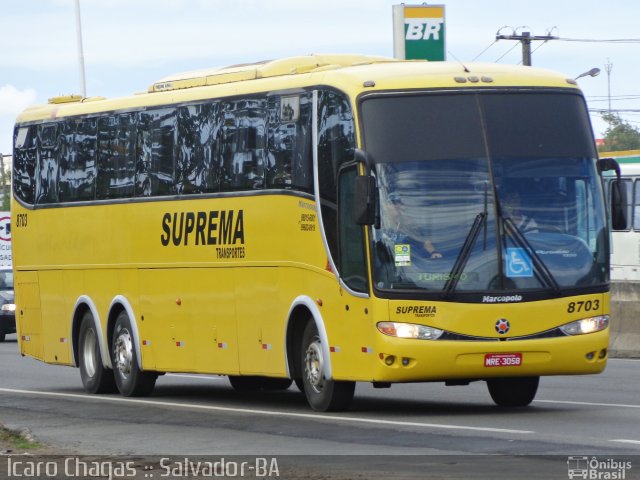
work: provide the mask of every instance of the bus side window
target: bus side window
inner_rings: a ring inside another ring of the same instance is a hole
[[[71,121],[63,123],[57,158],[59,167],[58,174],[58,195],[59,201],[66,202],[93,200],[95,196],[96,158],[97,140],[96,117],[75,121]]]
[[[311,193],[313,182],[311,139],[311,96],[308,92],[300,95],[286,96],[274,96],[269,99],[268,151],[266,159],[267,177],[267,188],[289,188]]]
[[[37,152],[36,149],[36,126],[23,127],[16,127],[14,134],[14,147],[13,170],[12,182],[16,196],[22,201],[28,204],[34,204],[35,196],[35,176]]]
[[[321,205],[321,211],[325,233],[331,254],[334,260],[338,262],[336,198],[337,186],[337,176],[339,169],[344,163],[353,160],[355,148],[355,128],[352,111],[348,99],[338,91],[324,90],[319,92],[318,105],[318,170]]]
[[[225,179],[224,189],[232,191],[262,189],[264,185],[266,134],[267,102],[266,98],[249,97],[226,102],[224,107],[223,164]]]
[[[162,196],[176,193],[174,175],[174,162],[176,142],[176,108],[163,108],[149,110],[139,113],[136,147],[136,163],[135,196]]]
[[[178,142],[176,168],[176,189],[179,194],[191,194],[216,192],[220,190],[220,173],[219,164],[214,163],[215,143],[220,125],[218,112],[219,108],[219,102],[184,106],[178,109]]]
[[[58,145],[58,124],[46,124],[39,126],[38,132],[39,138],[38,161],[38,172],[36,178],[36,204],[56,203],[58,200],[58,181],[59,167],[57,155]]]
[[[96,182],[96,199],[127,198],[133,196],[135,164],[133,160],[134,156],[134,143],[135,125],[132,119],[132,115],[125,114],[102,117],[98,119],[98,170]]]

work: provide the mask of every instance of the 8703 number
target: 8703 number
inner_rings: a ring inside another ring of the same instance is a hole
[[[581,312],[584,311],[586,312],[600,309],[600,302],[599,298],[594,300],[572,302],[569,303],[567,309],[567,313]]]

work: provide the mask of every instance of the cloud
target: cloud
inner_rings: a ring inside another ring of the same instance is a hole
[[[11,85],[0,86],[0,115],[10,114],[14,115],[19,113],[27,107],[35,102],[37,95],[35,89],[30,89],[20,90]]]

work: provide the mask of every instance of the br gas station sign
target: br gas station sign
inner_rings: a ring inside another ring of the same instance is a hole
[[[393,5],[394,38],[394,57],[401,59],[420,59],[432,61],[445,61],[445,22],[444,5],[417,6],[407,5]]]

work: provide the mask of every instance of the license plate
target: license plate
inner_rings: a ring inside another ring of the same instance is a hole
[[[484,361],[485,367],[516,367],[522,365],[522,353],[491,353],[489,354],[485,354]]]

